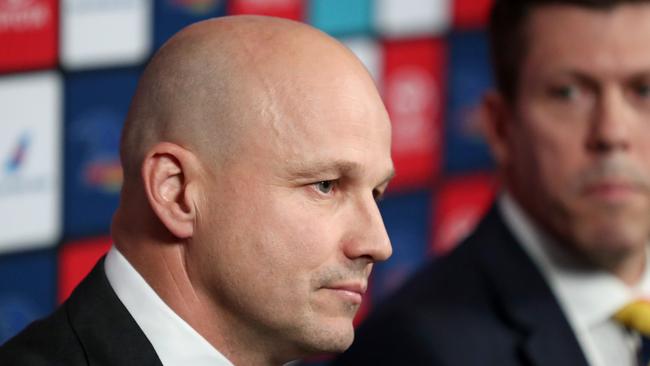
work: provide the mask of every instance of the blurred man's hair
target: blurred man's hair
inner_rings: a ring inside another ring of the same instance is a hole
[[[568,5],[597,10],[607,11],[624,4],[645,3],[650,3],[650,0],[496,0],[492,10],[489,23],[489,35],[493,73],[498,91],[510,101],[516,100],[518,79],[522,60],[527,51],[528,41],[526,37],[526,27],[528,18],[535,9],[550,5]]]

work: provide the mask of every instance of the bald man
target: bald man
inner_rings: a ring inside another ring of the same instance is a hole
[[[51,317],[35,323],[0,349],[1,365],[278,365],[310,354],[344,351],[353,341],[352,319],[359,306],[374,262],[388,259],[392,249],[376,204],[394,173],[390,153],[390,126],[387,113],[368,73],[350,51],[330,37],[304,24],[265,17],[246,16],[214,19],[192,25],[173,37],[154,57],[143,74],[124,126],[121,154],[125,178],[119,207],[112,222],[113,247],[69,298]]]

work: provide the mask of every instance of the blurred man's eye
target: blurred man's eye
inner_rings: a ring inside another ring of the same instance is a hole
[[[650,83],[640,82],[642,83],[638,83],[633,86],[634,93],[638,96],[643,98],[647,98],[650,97]]]
[[[568,100],[575,99],[578,94],[578,88],[574,86],[570,85],[560,85],[556,86],[551,86],[548,91],[549,96],[555,99]]]

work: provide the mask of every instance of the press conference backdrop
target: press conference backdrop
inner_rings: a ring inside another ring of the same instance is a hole
[[[479,129],[477,104],[483,92],[491,85],[484,28],[490,0],[60,0],[0,0],[0,344],[31,321],[52,311],[67,296],[110,245],[109,226],[112,213],[117,205],[122,176],[118,155],[118,143],[124,117],[144,64],[160,45],[183,26],[210,17],[248,13],[273,15],[307,22],[342,40],[363,60],[379,86],[393,123],[393,155],[397,175],[380,207],[395,251],[391,260],[376,266],[360,318],[425,261],[450,249],[470,229],[485,210],[494,193],[493,166]]]

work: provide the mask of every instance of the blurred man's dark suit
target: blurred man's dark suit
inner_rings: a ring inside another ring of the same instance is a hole
[[[120,301],[110,285],[104,271],[104,261],[101,260],[86,279],[80,284],[70,297],[57,311],[47,318],[34,323],[19,335],[0,347],[0,365],[23,366],[75,366],[79,365],[162,366],[152,346],[129,313]]]
[[[516,366],[525,365],[548,366],[587,366],[587,362],[569,324],[549,287],[532,261],[517,242],[503,220],[499,208],[493,207],[474,232],[449,255],[428,265],[366,320],[358,330],[352,347],[336,361],[337,365]]]

